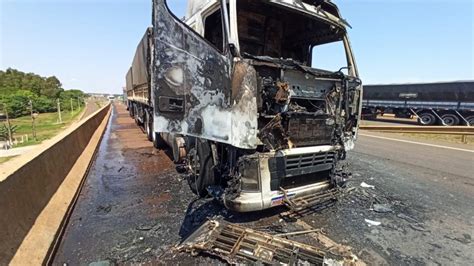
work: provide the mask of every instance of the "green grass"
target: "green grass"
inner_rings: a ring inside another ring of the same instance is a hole
[[[27,116],[11,119],[11,124],[17,126],[17,129],[13,137],[21,138],[22,135],[28,135],[29,141],[14,146],[16,147],[20,147],[38,144],[45,140],[49,139],[53,137],[62,131],[70,125],[73,121],[77,120],[84,109],[82,106],[79,110],[75,110],[71,115],[71,112],[65,111],[62,112],[62,123],[58,123],[58,116],[57,112],[53,113],[45,113],[39,114],[36,120],[36,132],[37,138],[35,141],[33,138],[32,123],[31,117]]]
[[[0,164],[1,164],[10,160],[14,158],[15,157],[17,156],[11,156],[9,157],[0,157]]]

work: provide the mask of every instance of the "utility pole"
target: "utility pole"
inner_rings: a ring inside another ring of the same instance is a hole
[[[33,110],[33,104],[32,100],[29,101],[31,117],[32,121],[32,129],[33,137],[35,141],[37,140],[36,135],[36,124],[35,122],[36,116]]]
[[[70,98],[71,112],[71,116],[72,118],[74,111],[73,104],[73,100],[74,99]]]
[[[12,145],[13,143],[11,128],[11,124],[9,118],[8,111],[5,103],[3,104],[5,115],[6,115],[7,127],[8,131],[9,145]]]
[[[57,99],[57,103],[58,115],[58,122],[61,123],[62,123],[61,111],[60,107],[61,109],[60,104],[60,99]]]

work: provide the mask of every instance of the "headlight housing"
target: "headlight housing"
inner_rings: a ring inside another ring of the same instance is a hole
[[[239,166],[239,171],[241,174],[240,182],[241,186],[241,190],[245,192],[245,191],[252,192],[260,191],[260,184],[259,167],[259,163],[258,156],[256,157],[253,156],[248,158],[243,158]]]

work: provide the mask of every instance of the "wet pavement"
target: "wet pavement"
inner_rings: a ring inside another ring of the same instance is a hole
[[[141,130],[128,115],[124,105],[116,103],[106,132],[70,220],[55,257],[54,264],[82,265],[100,261],[115,263],[209,264],[224,262],[217,258],[204,256],[193,257],[185,253],[177,254],[171,249],[206,220],[215,217],[270,233],[290,232],[309,227],[320,228],[331,238],[337,242],[352,247],[355,254],[364,261],[372,265],[385,264],[468,264],[474,260],[472,255],[473,215],[472,205],[474,198],[472,172],[462,176],[418,166],[403,160],[404,155],[394,156],[396,149],[389,158],[376,147],[388,145],[361,138],[355,151],[349,154],[348,168],[354,174],[348,185],[353,188],[349,194],[330,208],[322,209],[297,221],[284,220],[280,215],[286,208],[277,208],[256,213],[240,214],[228,211],[213,199],[198,199],[191,192],[183,175],[178,173],[168,154],[154,149]],[[303,235],[292,239],[317,246],[318,240],[312,235]],[[379,226],[369,226],[365,219],[382,222]],[[364,188],[359,185],[364,181],[376,188]],[[373,209],[381,204],[388,209]]]
[[[186,206],[193,198],[180,178],[168,156],[162,151],[155,150],[129,116],[123,104],[115,104],[109,124],[99,149],[96,159],[92,166],[55,258],[54,264],[68,264],[75,265],[106,260],[117,262],[152,260],[158,257],[166,250],[180,240],[179,234],[169,232],[179,232],[186,210]]]

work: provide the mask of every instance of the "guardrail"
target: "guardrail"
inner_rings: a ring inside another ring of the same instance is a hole
[[[360,130],[381,131],[385,131],[398,132],[405,133],[406,131],[417,132],[423,132],[444,133],[463,133],[469,135],[474,133],[474,127],[456,126],[448,126],[450,127],[442,126],[390,126],[368,125],[364,125],[360,126]]]
[[[467,143],[467,136],[474,136],[474,127],[456,126],[448,126],[450,127],[442,126],[390,126],[368,125],[365,125],[358,127],[362,130],[381,132],[392,133],[399,133],[422,134],[429,134],[452,135],[460,135],[463,143]]]

